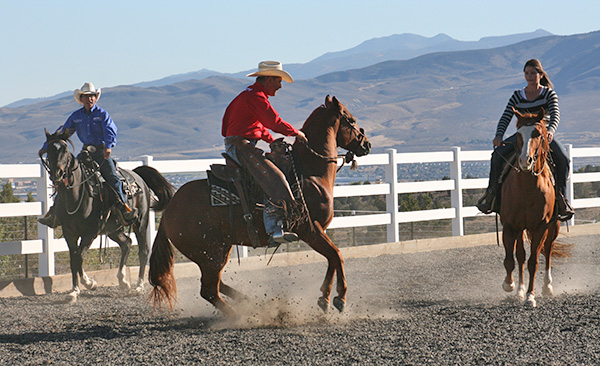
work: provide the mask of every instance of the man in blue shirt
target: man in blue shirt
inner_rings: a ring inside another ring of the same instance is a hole
[[[132,210],[127,204],[126,198],[122,188],[122,183],[117,174],[115,163],[111,158],[112,149],[116,144],[117,127],[107,111],[95,105],[101,94],[101,89],[96,89],[92,83],[85,83],[81,88],[74,91],[74,99],[84,107],[72,113],[65,123],[58,130],[68,131],[70,135],[76,132],[78,137],[83,144],[83,148],[87,148],[93,160],[99,165],[101,174],[117,196],[118,201],[117,206],[120,210],[126,223],[131,223],[136,217],[136,209]],[[41,223],[54,228],[60,225],[52,207],[44,217],[37,220]],[[39,153],[40,157],[46,153],[47,146],[45,142]]]

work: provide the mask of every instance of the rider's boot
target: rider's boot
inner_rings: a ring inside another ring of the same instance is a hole
[[[492,208],[493,201],[496,196],[498,189],[498,184],[492,184],[490,181],[490,186],[486,190],[485,195],[477,202],[476,206],[481,212],[485,214],[489,214],[493,212],[493,206]]]
[[[47,213],[42,217],[37,220],[38,222],[51,228],[56,228],[61,225],[60,224],[59,220],[56,214],[55,213],[54,206],[51,206]]]
[[[561,192],[557,192],[556,197],[556,202],[558,211],[557,216],[560,221],[567,221],[571,219],[575,213],[573,209],[566,198]]]
[[[277,212],[277,209],[268,199],[266,205],[263,217],[266,231],[269,235],[268,242],[270,247],[277,247],[281,244],[297,241],[299,240],[297,234],[285,230],[282,219]]]
[[[117,206],[122,220],[121,220],[124,225],[130,225],[136,220],[138,216],[138,212],[137,208],[134,207],[133,209],[129,207],[127,203],[119,203]]]

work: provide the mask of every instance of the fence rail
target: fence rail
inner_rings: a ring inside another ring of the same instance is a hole
[[[405,223],[445,219],[452,219],[452,236],[464,236],[464,219],[481,215],[475,206],[463,206],[463,190],[486,188],[488,178],[476,178],[466,179],[462,177],[462,167],[464,162],[481,161],[489,161],[492,151],[462,151],[460,147],[454,147],[451,151],[412,153],[399,153],[394,149],[388,149],[384,154],[375,154],[357,158],[358,166],[383,166],[385,170],[385,178],[380,184],[335,186],[334,197],[351,197],[381,195],[386,196],[386,212],[365,215],[359,211],[353,216],[334,217],[329,229],[361,227],[383,225],[387,226],[387,242],[399,242],[399,224]],[[0,179],[13,178],[27,178],[36,180],[37,198],[40,202],[0,203],[0,217],[39,216],[46,212],[52,201],[51,196],[52,192],[48,175],[40,164],[0,164]],[[39,276],[50,276],[55,274],[54,257],[56,252],[68,251],[65,239],[54,239],[54,230],[38,223],[38,238],[33,240],[25,240],[6,242],[0,242],[0,255],[38,254],[39,258]],[[144,156],[140,161],[119,162],[120,166],[130,170],[141,165],[152,166],[162,173],[204,173],[212,163],[224,163],[223,159],[165,160],[154,160],[152,156]],[[404,193],[434,192],[437,191],[450,191],[451,207],[439,209],[405,212],[398,212],[398,195]],[[398,181],[398,164],[448,163],[450,167],[450,179],[444,180],[409,182]],[[587,198],[573,199],[573,183],[600,182],[600,173],[577,173],[572,175],[567,187],[567,196],[575,209],[594,207],[600,207],[600,198]],[[575,148],[571,145],[566,145],[572,168],[574,158],[583,158],[600,157],[600,148]],[[155,213],[151,212],[148,238],[152,242],[155,235]],[[98,248],[100,244],[99,238],[92,244],[92,248]],[[108,245],[116,246],[115,242]],[[574,219],[569,224],[574,225]]]

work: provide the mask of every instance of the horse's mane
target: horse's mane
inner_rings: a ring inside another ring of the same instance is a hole
[[[304,130],[308,128],[318,119],[316,115],[323,112],[327,110],[327,107],[323,104],[322,104],[313,111],[309,116],[305,122],[302,128],[302,130]]]

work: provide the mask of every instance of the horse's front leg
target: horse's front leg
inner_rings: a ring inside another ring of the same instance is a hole
[[[522,302],[525,298],[526,292],[524,281],[524,272],[526,257],[526,252],[524,246],[523,231],[517,236],[516,253],[518,265],[518,271],[519,277],[517,295]]]
[[[119,244],[121,251],[121,255],[119,264],[119,268],[117,274],[117,278],[119,282],[119,286],[122,290],[129,291],[131,287],[129,283],[125,278],[126,265],[130,251],[132,242],[130,238],[121,231],[116,231],[108,235],[110,239],[111,239]]]
[[[515,287],[513,276],[513,272],[515,267],[514,255],[516,239],[517,235],[516,231],[509,225],[504,225],[502,238],[505,251],[504,268],[505,266],[506,274],[505,278],[503,281],[502,288],[507,292],[512,292]]]
[[[341,312],[345,309],[347,286],[345,277],[344,262],[343,258],[339,250],[326,234],[318,222],[314,220],[313,225],[315,230],[310,237],[305,240],[313,249],[328,259],[328,267],[324,281],[321,287],[322,295],[317,304],[325,311],[327,310],[333,282],[333,275],[337,273],[337,295],[334,299],[333,306]]]
[[[531,242],[530,257],[528,261],[529,283],[525,304],[532,307],[536,307],[536,303],[534,291],[535,282],[535,278],[539,263],[539,257],[541,250],[542,246],[542,242],[545,237],[545,230],[539,230],[536,232],[530,232]]]
[[[81,253],[78,246],[79,237],[65,233],[65,239],[67,242],[69,249],[70,267],[72,275],[72,289],[67,295],[66,302],[71,303],[75,303],[80,293],[79,284],[79,269],[82,265]]]
[[[88,236],[82,237],[81,242],[79,248],[81,263],[79,267],[79,276],[81,281],[85,287],[89,290],[96,290],[97,286],[97,282],[88,276],[85,272],[83,268],[83,260],[92,243],[96,236],[92,235]]]
[[[136,232],[136,236],[138,243],[138,251],[139,265],[138,280],[135,286],[134,291],[138,293],[142,293],[144,286],[145,269],[148,262],[150,252],[145,231],[145,228],[137,228]]]

